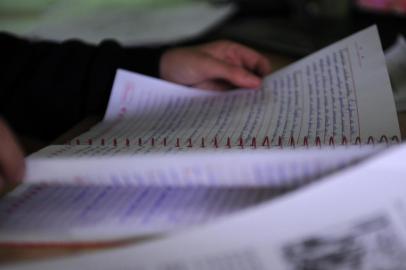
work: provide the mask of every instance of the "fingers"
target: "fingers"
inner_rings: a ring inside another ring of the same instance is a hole
[[[233,85],[223,80],[218,80],[218,79],[216,80],[210,80],[194,85],[193,86],[193,87],[201,89],[211,90],[218,91],[223,91],[230,90],[236,87],[233,86]]]
[[[263,76],[271,72],[270,62],[264,56],[257,52],[242,45],[236,43],[225,41],[220,41],[199,46],[184,48],[171,49],[165,52],[161,58],[160,65],[160,74],[161,78],[177,83],[193,86],[200,86],[206,89],[213,89],[217,90],[224,89],[229,89],[230,84],[234,88],[246,88],[253,89],[260,87]]]
[[[217,59],[221,59],[231,64],[239,66],[245,68],[249,71],[258,75],[263,76],[268,75],[271,71],[271,65],[269,60],[265,56],[258,52],[252,49],[240,44],[230,41],[218,41],[210,43],[197,47],[201,50]]]
[[[23,178],[25,166],[24,161],[24,157],[23,153],[16,140],[12,133],[4,121],[0,117],[0,182],[3,178],[3,184],[14,184],[18,182]]]
[[[208,80],[222,80],[227,82],[237,87],[242,88],[258,88],[261,84],[261,78],[252,73],[251,73],[244,69],[213,58],[205,58],[205,67],[202,68],[202,71],[206,74],[203,74],[203,78],[202,82]]]
[[[271,72],[271,65],[268,59],[264,56],[256,51],[242,45],[238,44],[234,44],[229,54],[231,58],[236,58],[241,64],[244,67],[250,71],[257,74],[261,76],[265,76]]]

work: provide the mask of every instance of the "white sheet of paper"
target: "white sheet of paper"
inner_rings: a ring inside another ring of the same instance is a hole
[[[0,243],[44,243],[97,242],[160,234],[175,231],[198,224],[202,224],[220,217],[259,203],[293,189],[314,183],[324,175],[343,169],[377,153],[381,148],[377,146],[356,146],[335,148],[333,156],[328,148],[269,151],[265,150],[215,152],[211,151],[196,153],[190,152],[167,155],[161,154],[125,155],[120,151],[118,156],[108,152],[101,156],[99,152],[91,154],[97,147],[81,146],[52,146],[41,151],[30,158],[27,163],[27,177],[24,185],[0,201]],[[108,149],[117,151],[113,146]]]
[[[150,236],[176,231],[195,225],[200,225],[220,217],[260,203],[271,198],[277,194],[277,190],[258,188],[221,188],[199,187],[145,187],[109,186],[51,185],[25,185],[4,198],[0,202],[0,244],[15,243],[26,244],[49,243],[83,243],[99,242]]]
[[[318,137],[321,144],[327,144],[332,140],[337,144],[341,143],[344,137],[350,143],[355,143],[358,137],[365,144],[370,138],[377,142],[384,136],[391,138],[400,134],[391,88],[377,29],[373,26],[329,46],[285,68],[266,77],[261,91],[240,90],[223,94],[205,93],[193,90],[188,94],[185,87],[160,82],[127,72],[118,71],[106,120],[88,132],[75,139],[72,143],[85,144],[91,142],[95,144],[128,144],[135,147],[141,138],[146,152],[152,148],[162,146],[164,139],[167,143],[165,149],[173,150],[178,142],[183,148],[189,144],[198,147],[203,139],[207,145],[213,146],[213,141],[217,140],[219,145],[224,146],[229,140],[232,145],[238,145],[241,137],[247,145],[254,139],[260,144],[268,137],[271,144],[276,145],[282,140],[286,146],[291,138],[298,144],[303,144],[306,136],[310,145],[315,143]],[[156,142],[154,147],[150,147],[152,139]]]
[[[117,149],[113,147],[65,146],[51,146],[30,157],[27,161],[26,183],[62,183],[84,185],[147,186],[174,186],[263,187],[298,186],[317,179],[320,175],[324,175],[346,167],[370,156],[383,148],[378,146],[360,146],[313,148],[278,150],[273,151],[257,149],[242,151],[235,150],[221,151],[180,152],[168,154],[156,153],[139,155],[126,153],[130,148]]]
[[[406,198],[404,158],[406,154],[406,146],[402,145],[350,170],[339,173],[327,178],[316,186],[298,191],[269,203],[236,214],[213,223],[149,243],[86,255],[27,264],[19,264],[9,268],[13,270],[22,269],[142,269],[147,270],[170,269],[228,269],[255,270],[270,269],[285,270],[299,268],[308,265],[325,269],[353,269],[355,261],[359,270],[378,269],[406,269]],[[331,260],[331,255],[341,260]]]

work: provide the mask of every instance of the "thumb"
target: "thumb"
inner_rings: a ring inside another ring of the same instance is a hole
[[[212,79],[223,80],[239,88],[258,88],[261,84],[261,78],[250,72],[241,67],[229,64],[216,59],[210,58],[205,60],[207,65],[205,68],[206,77],[208,77],[208,79]]]
[[[23,153],[16,140],[14,136],[4,121],[0,117],[0,177],[3,177],[3,185],[5,181],[11,183],[15,183],[19,181],[23,178],[24,174],[25,166],[24,161],[24,157]]]

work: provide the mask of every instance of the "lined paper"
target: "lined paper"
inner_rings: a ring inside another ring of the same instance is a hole
[[[267,136],[271,145],[277,145],[281,139],[286,146],[292,138],[296,144],[303,144],[306,137],[311,145],[319,139],[321,144],[327,144],[332,141],[339,145],[344,138],[350,143],[360,142],[365,143],[371,138],[376,142],[384,135],[389,138],[400,135],[391,87],[377,30],[374,26],[351,36],[313,54],[281,70],[266,77],[261,90],[254,91],[240,90],[224,93],[220,93],[191,89],[121,70],[117,74],[105,122],[77,138],[72,143],[85,144],[91,142],[97,144],[118,144],[126,142],[136,147],[140,138],[145,146],[144,152],[154,147],[163,147],[162,140],[166,140],[165,149],[174,150],[178,138],[182,146],[200,147],[202,138],[210,147],[215,137],[219,145],[226,145],[228,140],[234,145],[238,145],[240,137],[244,139],[244,145],[249,144],[254,137],[261,143]]]
[[[304,185],[324,175],[349,166],[381,151],[383,146],[365,146],[334,147],[298,149],[282,149],[270,151],[262,149],[218,151],[211,150],[194,152],[158,153],[145,154],[131,153],[131,148],[83,146],[51,146],[31,156],[27,161],[26,183],[66,183],[100,185],[131,186],[190,186],[235,187],[292,187]]]
[[[324,49],[280,71],[266,77],[261,90],[243,89],[225,93],[192,89],[124,71],[118,71],[105,120],[86,133],[74,139],[70,145],[52,146],[42,150],[27,159],[26,183],[33,185],[8,197],[1,203],[0,236],[5,241],[97,241],[148,234],[164,233],[207,221],[269,199],[277,191],[289,191],[316,182],[324,176],[337,172],[381,152],[381,146],[360,145],[368,142],[373,145],[384,137],[389,144],[399,136],[399,129],[383,55],[380,46],[376,27],[371,27]],[[345,137],[349,145],[337,147]],[[261,145],[264,138],[269,138],[269,146]],[[319,147],[311,147],[319,140]]]
[[[270,269],[286,270],[293,269],[301,269],[305,266],[318,269],[353,269],[355,264],[361,270],[375,269],[405,269],[406,265],[406,203],[404,158],[406,154],[406,147],[404,145],[361,165],[328,177],[312,188],[304,189],[273,202],[269,202],[200,227],[191,229],[181,233],[140,245],[128,246],[112,250],[100,251],[96,254],[84,255],[45,261],[36,263],[25,263],[9,266],[12,270],[35,269],[139,269],[150,270],[173,269],[200,269],[204,270],[221,269],[255,270]]]
[[[91,186],[57,185],[23,185],[17,190],[0,201],[0,243],[12,243],[97,242],[122,239],[132,237],[160,234],[178,230],[198,224],[202,224],[223,216],[262,202],[276,194],[276,190],[256,188],[251,189],[231,188],[187,187],[183,188],[163,187]]]

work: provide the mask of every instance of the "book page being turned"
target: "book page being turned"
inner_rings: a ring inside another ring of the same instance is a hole
[[[190,89],[127,73],[119,72],[112,95],[106,120],[87,133],[73,140],[73,144],[89,144],[142,146],[148,149],[160,147],[170,150],[178,148],[207,147],[235,147],[285,145],[307,145],[373,143],[383,141],[399,140],[400,136],[395,107],[384,57],[379,40],[377,29],[373,26],[321,50],[285,68],[266,77],[261,90],[242,89],[225,93]],[[130,84],[150,86],[127,90]]]
[[[134,149],[129,147],[75,146],[54,146],[48,147],[29,157],[26,164],[26,174],[24,179],[26,183],[93,185],[134,186],[196,186],[239,187],[265,187],[293,189],[313,182],[322,176],[345,168],[374,155],[382,150],[382,147],[365,146],[329,147],[319,148],[275,150],[259,149],[248,151],[231,150],[227,151],[208,149],[204,151],[178,151],[171,154],[161,153],[152,153],[144,154],[130,153]]]
[[[24,244],[53,243],[102,242],[144,236],[149,236],[176,231],[195,225],[200,225],[265,201],[277,194],[275,190],[263,188],[222,188],[200,187],[154,187],[100,186],[56,185],[32,185],[24,184],[0,200],[0,246],[15,243]]]
[[[254,270],[276,269],[281,270],[304,269],[406,269],[406,204],[404,156],[406,155],[406,146],[400,146],[358,166],[331,176],[311,188],[299,190],[281,198],[199,227],[141,245],[134,245],[93,254],[36,263],[31,262],[10,267],[14,270],[35,269],[137,269],[151,270],[174,269],[197,269],[202,270],[223,269]]]

